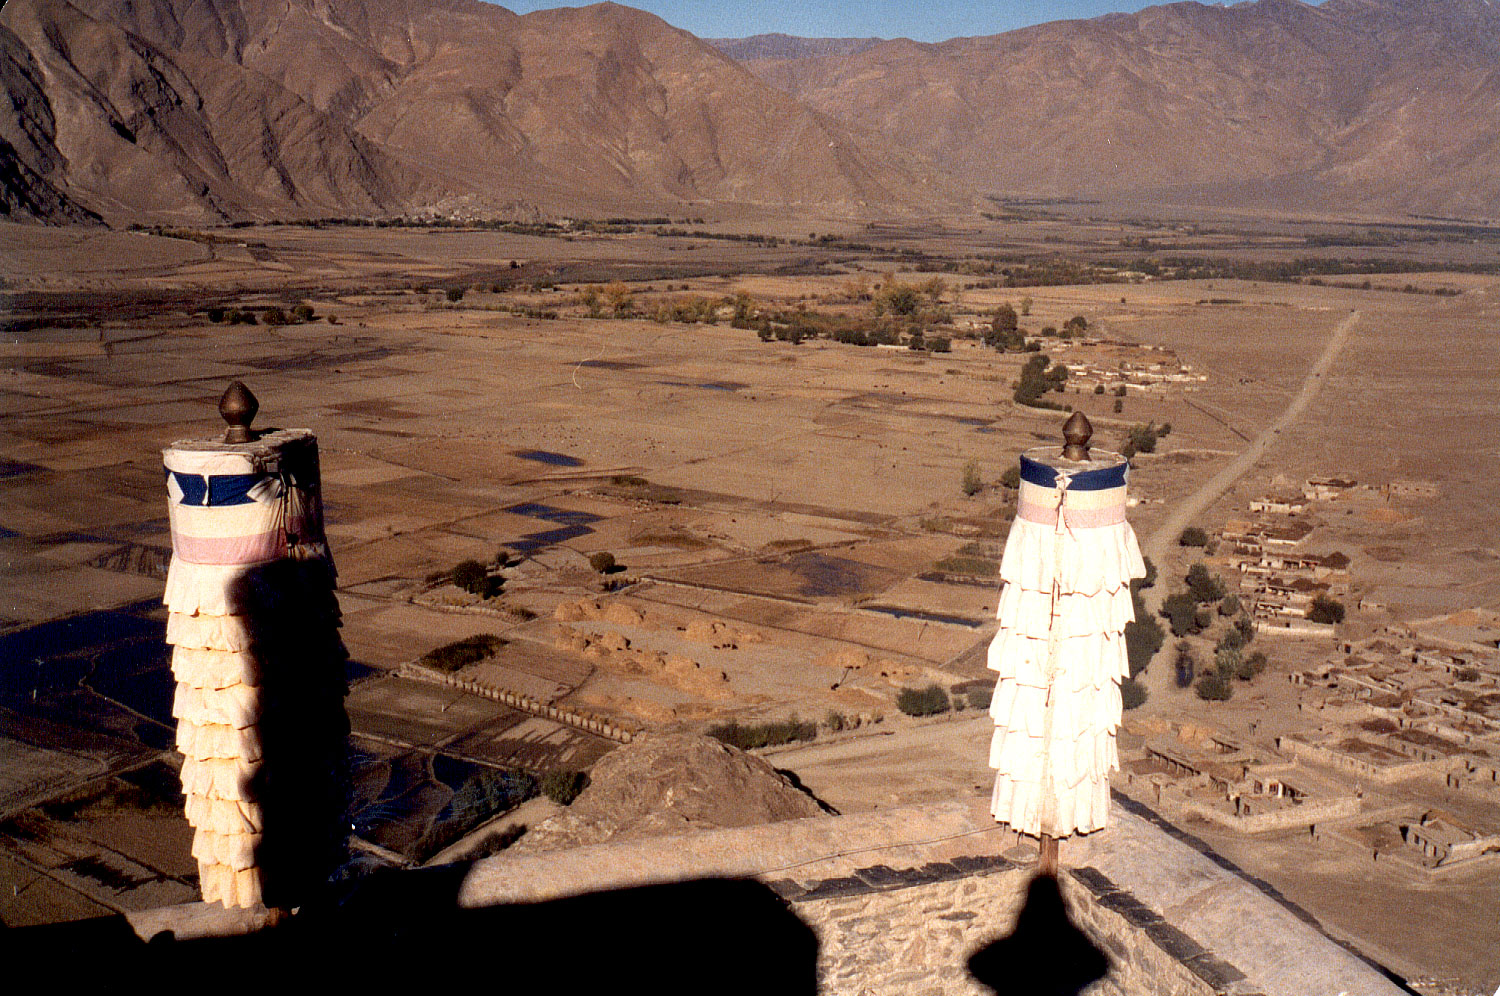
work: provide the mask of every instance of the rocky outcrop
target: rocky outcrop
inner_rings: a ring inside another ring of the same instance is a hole
[[[549,851],[612,840],[637,839],[711,828],[748,826],[820,815],[823,811],[816,801],[761,759],[710,738],[689,734],[648,735],[607,755],[593,768],[590,784],[566,811],[539,824],[509,850],[514,853]]]

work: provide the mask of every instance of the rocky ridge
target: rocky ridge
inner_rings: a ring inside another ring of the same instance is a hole
[[[817,801],[761,759],[707,737],[689,734],[648,735],[612,752],[594,766],[589,785],[565,811],[538,824],[510,849],[510,853],[536,853],[617,840],[641,839],[712,828],[739,827],[817,816],[824,812]]]

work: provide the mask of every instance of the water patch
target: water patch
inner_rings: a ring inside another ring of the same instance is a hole
[[[521,451],[513,451],[513,455],[523,459],[554,466],[567,467],[578,467],[583,465],[583,461],[569,455],[542,450],[523,450]]]
[[[172,555],[172,549],[132,543],[127,543],[90,561],[90,566],[115,572],[165,579]]]
[[[862,605],[863,609],[901,619],[912,619],[920,621],[950,624],[972,629],[978,629],[984,622],[963,616],[890,606],[872,605]]]
[[[16,461],[0,459],[0,480],[1,480],[46,469],[38,465]]]
[[[834,597],[864,593],[867,589],[866,578],[867,568],[858,562],[822,554],[807,554],[790,558],[785,565],[804,579],[797,594],[813,597]]]
[[[923,573],[917,576],[917,580],[942,584],[953,584],[984,588],[997,588],[1000,582],[998,578],[983,578],[971,575],[953,574],[937,571]]]
[[[586,512],[562,509],[540,503],[528,502],[504,508],[503,511],[517,515],[570,525],[581,525],[601,521],[602,517]]]
[[[510,550],[523,555],[531,554],[541,549],[571,540],[578,537],[590,534],[594,531],[586,526],[576,525],[537,533],[527,534],[506,544]]]
[[[725,381],[695,381],[663,380],[656,383],[671,386],[687,387],[728,392],[736,392],[749,386],[745,382]]]
[[[246,365],[261,370],[285,372],[319,370],[351,364],[370,362],[407,354],[410,350],[379,346],[370,348],[328,353],[310,352],[284,357],[264,357],[239,361]]]
[[[645,364],[635,362],[589,359],[577,364],[578,367],[611,370],[630,370],[642,368]]]

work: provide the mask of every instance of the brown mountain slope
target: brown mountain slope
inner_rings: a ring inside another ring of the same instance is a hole
[[[929,44],[895,40],[854,55],[751,64],[763,77],[813,106],[907,146],[987,193],[1092,197],[1122,193],[1185,200],[1494,215],[1500,210],[1500,9],[1483,0],[1329,0],[1319,8],[1288,0],[1261,0],[1225,8],[1184,2],[1086,21],[1052,23],[1001,35]]]
[[[557,209],[619,205],[635,208],[710,201],[771,205],[813,204],[844,211],[940,205],[948,195],[926,170],[898,157],[869,155],[846,129],[771,88],[703,42],[649,14],[610,4],[544,11],[517,18],[495,42],[441,51],[411,68],[396,87],[359,119],[359,129],[387,146],[484,189],[511,190]]]
[[[755,60],[801,58],[836,55],[849,55],[867,50],[882,42],[880,38],[809,38],[777,33],[768,33],[741,38],[717,38],[703,39],[709,44],[729,57],[742,62]]]
[[[205,220],[241,215],[383,212],[423,189],[420,178],[336,120],[269,79],[232,62],[200,54],[193,46],[172,49],[109,19],[108,5],[71,4],[60,0],[7,3],[0,19],[24,43],[41,71],[48,100],[56,118],[56,147],[64,162],[68,193],[108,219]]]
[[[55,119],[45,93],[41,71],[21,41],[11,32],[0,26],[0,78],[11,101],[13,113],[0,116],[0,213],[8,217],[50,217],[67,221],[89,221],[93,216],[67,196],[58,186],[63,159],[55,144]]]
[[[56,141],[65,193],[111,218],[295,217],[410,212],[439,206],[502,214],[523,210],[592,214],[727,201],[869,214],[953,205],[952,187],[914,159],[869,155],[846,128],[777,91],[703,42],[647,14],[611,4],[521,16],[476,0],[433,0],[421,4],[364,0],[11,0],[0,16],[42,71],[46,99],[57,118]]]

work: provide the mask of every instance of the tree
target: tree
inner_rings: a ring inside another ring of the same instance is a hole
[[[1201,628],[1197,621],[1197,601],[1189,592],[1177,592],[1167,597],[1162,604],[1162,613],[1169,621],[1172,634],[1178,638],[1199,632]]]
[[[1129,672],[1132,677],[1144,671],[1164,642],[1165,635],[1159,623],[1141,611],[1137,619],[1126,624],[1124,628]]]
[[[744,290],[737,290],[733,299],[734,313],[731,322],[732,327],[739,328],[750,328],[757,309],[755,299]]]
[[[1223,598],[1219,605],[1217,610],[1220,615],[1225,617],[1234,616],[1241,612],[1241,604],[1238,595],[1231,593]]]
[[[1017,403],[1031,407],[1056,408],[1055,404],[1041,400],[1046,393],[1051,390],[1066,377],[1065,373],[1059,378],[1055,378],[1049,370],[1050,358],[1039,353],[1028,360],[1022,369],[1012,397]]]
[[[450,579],[453,584],[461,589],[473,593],[477,593],[483,585],[488,573],[484,565],[475,560],[465,560],[454,567],[450,574]]]
[[[462,300],[465,294],[464,287],[454,287],[446,288],[445,295],[446,299],[451,303],[456,303]]]
[[[584,305],[590,318],[596,318],[600,316],[600,289],[590,284],[582,289],[579,296],[580,303]]]
[[[612,553],[605,551],[600,551],[589,555],[588,562],[595,571],[601,574],[613,573],[617,566],[616,560]]]
[[[1131,710],[1139,707],[1147,701],[1147,689],[1133,678],[1123,680],[1120,689],[1123,710]]]
[[[1185,581],[1190,592],[1199,603],[1211,604],[1225,597],[1226,587],[1219,575],[1211,574],[1203,563],[1199,562],[1192,565],[1187,574]]]
[[[1024,316],[1029,316],[1033,303],[1032,298],[1028,296],[1023,296],[1020,301],[1020,314]]]
[[[1147,555],[1142,557],[1145,569],[1145,573],[1143,577],[1131,580],[1131,586],[1133,593],[1143,589],[1154,587],[1158,576],[1156,565]]]
[[[1019,467],[1011,466],[1003,473],[999,483],[1005,488],[1009,490],[1018,490],[1020,482],[1020,472]]]
[[[1179,546],[1190,547],[1206,547],[1208,540],[1206,532],[1198,526],[1191,526],[1184,529],[1178,537]]]
[[[1222,634],[1216,647],[1219,649],[1228,648],[1238,650],[1244,647],[1247,642],[1239,630],[1235,628],[1230,628]]]
[[[1240,669],[1243,659],[1242,655],[1237,647],[1221,646],[1215,650],[1215,669],[1220,676],[1227,678],[1235,676]]]
[[[983,482],[980,475],[979,463],[975,460],[970,460],[964,466],[962,475],[961,488],[964,495],[970,497],[979,493],[983,488]]]
[[[1004,303],[995,309],[992,315],[991,328],[996,335],[1003,336],[1007,334],[1016,332],[1018,328],[1017,312],[1009,303]]]
[[[885,282],[875,296],[874,303],[875,312],[877,316],[888,312],[892,314],[905,316],[914,314],[918,308],[921,296],[917,287],[897,280],[892,277]]]
[[[1326,595],[1318,594],[1314,599],[1306,614],[1306,618],[1316,623],[1334,624],[1341,623],[1345,616],[1345,607],[1341,602]]]
[[[604,293],[609,302],[614,317],[619,318],[626,317],[632,312],[632,292],[629,286],[621,281],[615,281],[604,287]]]
[[[1128,445],[1134,452],[1149,453],[1154,452],[1157,442],[1157,435],[1152,424],[1134,426],[1129,430]]]
[[[903,713],[913,716],[925,716],[948,712],[952,706],[947,691],[940,685],[934,683],[924,688],[903,688],[897,697],[897,706]]]
[[[1195,686],[1195,691],[1200,698],[1209,701],[1226,701],[1233,696],[1233,687],[1230,680],[1215,672],[1209,672],[1200,677]]]
[[[543,775],[540,782],[540,789],[548,798],[562,806],[569,806],[587,786],[589,779],[585,772],[568,769],[550,771]]]

